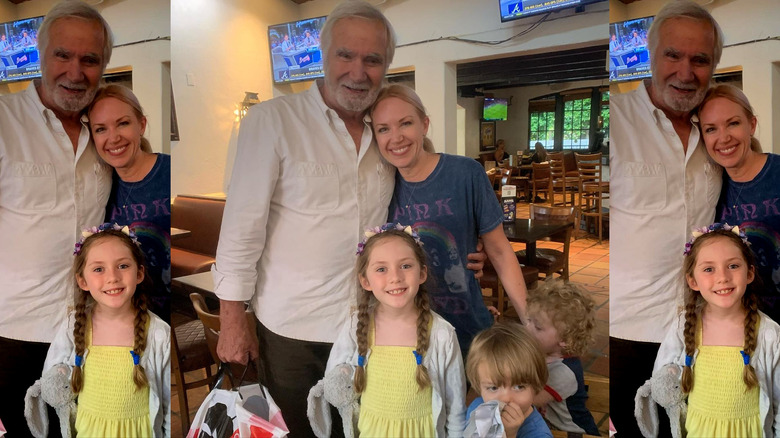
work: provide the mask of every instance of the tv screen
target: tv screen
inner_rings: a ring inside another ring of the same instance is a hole
[[[501,98],[485,98],[483,110],[483,120],[499,120],[503,121],[507,120],[508,106],[507,99]]]
[[[322,53],[320,49],[320,32],[325,22],[326,17],[315,18],[269,26],[268,32],[274,83],[283,83],[314,79],[324,76],[323,70]]]
[[[503,22],[518,19],[537,14],[555,11],[564,8],[579,5],[582,0],[499,0],[501,20]]]
[[[0,82],[8,82],[35,78],[41,76],[39,54],[37,48],[37,31],[43,20],[43,16],[8,22],[0,23]]]
[[[610,81],[623,81],[640,79],[651,76],[650,61],[650,55],[647,45],[647,33],[652,23],[654,17],[643,18],[614,23],[610,24],[609,60]]]

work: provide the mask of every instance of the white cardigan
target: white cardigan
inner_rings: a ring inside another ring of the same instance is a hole
[[[760,311],[760,318],[756,350],[750,357],[750,364],[754,367],[758,380],[760,392],[759,399],[760,414],[763,422],[764,438],[770,438],[774,436],[780,437],[780,326]],[[667,332],[666,336],[660,347],[654,366],[654,370],[672,362],[683,367],[685,362],[684,326],[685,322],[684,314],[681,314]],[[698,348],[694,353],[694,368],[698,352]]]
[[[152,312],[148,312],[150,319],[147,335],[147,345],[140,362],[144,368],[150,389],[149,394],[150,422],[153,427],[155,437],[170,437],[170,380],[171,376],[170,361],[170,341],[171,331],[169,325]],[[75,315],[71,313],[58,331],[48,351],[43,370],[47,370],[58,364],[66,364],[71,370],[75,363],[75,346],[73,334],[73,329],[75,322]],[[85,361],[88,356],[88,349],[84,355]]]
[[[429,348],[422,362],[427,368],[432,384],[432,400],[433,422],[436,428],[437,437],[462,436],[465,425],[465,398],[466,388],[463,361],[454,328],[435,312],[431,312],[433,317],[433,322],[430,337]],[[358,352],[356,332],[358,318],[356,313],[352,313],[349,324],[345,325],[333,346],[327,364],[326,372],[345,362],[357,368]],[[370,362],[370,349],[366,355],[366,360]]]

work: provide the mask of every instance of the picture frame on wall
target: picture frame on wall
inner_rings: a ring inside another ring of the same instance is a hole
[[[480,151],[487,151],[495,146],[495,132],[496,126],[495,121],[480,121]]]

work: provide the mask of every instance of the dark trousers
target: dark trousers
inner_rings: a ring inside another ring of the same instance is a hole
[[[610,337],[609,351],[610,357],[610,417],[617,432],[617,436],[624,437],[642,437],[634,414],[635,398],[638,388],[644,384],[652,375],[653,366],[660,346],[658,343],[630,341],[618,338]],[[659,414],[660,429],[659,437],[671,437],[671,431],[668,418],[664,409],[658,406]]]
[[[30,436],[30,432],[24,417],[24,400],[27,389],[31,386],[41,377],[43,366],[50,343],[27,342],[0,337],[0,397],[2,397],[0,419],[8,432],[6,437],[13,438]],[[59,429],[59,422],[53,409],[49,409],[49,436],[60,436]]]
[[[303,438],[314,437],[307,415],[307,399],[309,391],[324,375],[328,358],[333,344],[298,340],[284,337],[271,332],[258,321],[257,326],[260,354],[261,375],[274,400],[281,410],[284,419],[289,429],[291,438]],[[343,437],[342,422],[337,410],[331,409],[332,425],[333,423],[332,437]]]

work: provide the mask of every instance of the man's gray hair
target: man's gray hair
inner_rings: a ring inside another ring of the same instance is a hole
[[[709,12],[701,6],[690,0],[673,0],[666,3],[655,17],[653,22],[648,32],[648,46],[651,57],[651,64],[656,54],[656,50],[658,46],[660,38],[659,32],[664,22],[669,19],[678,18],[686,18],[709,23],[714,30],[714,36],[713,59],[712,70],[714,71],[721,58],[724,37],[721,28]]]
[[[387,36],[387,45],[385,59],[385,71],[393,60],[396,42],[396,36],[391,24],[381,11],[371,4],[361,0],[345,0],[338,5],[328,16],[321,32],[321,49],[323,53],[323,59],[327,60],[332,37],[332,29],[339,20],[347,18],[358,17],[381,22],[385,28]]]
[[[104,41],[103,42],[102,67],[104,70],[111,57],[113,45],[113,36],[109,25],[97,9],[79,0],[63,0],[54,6],[46,15],[38,31],[38,47],[42,59],[49,42],[49,32],[52,25],[55,21],[64,18],[79,18],[99,23],[103,30]]]

